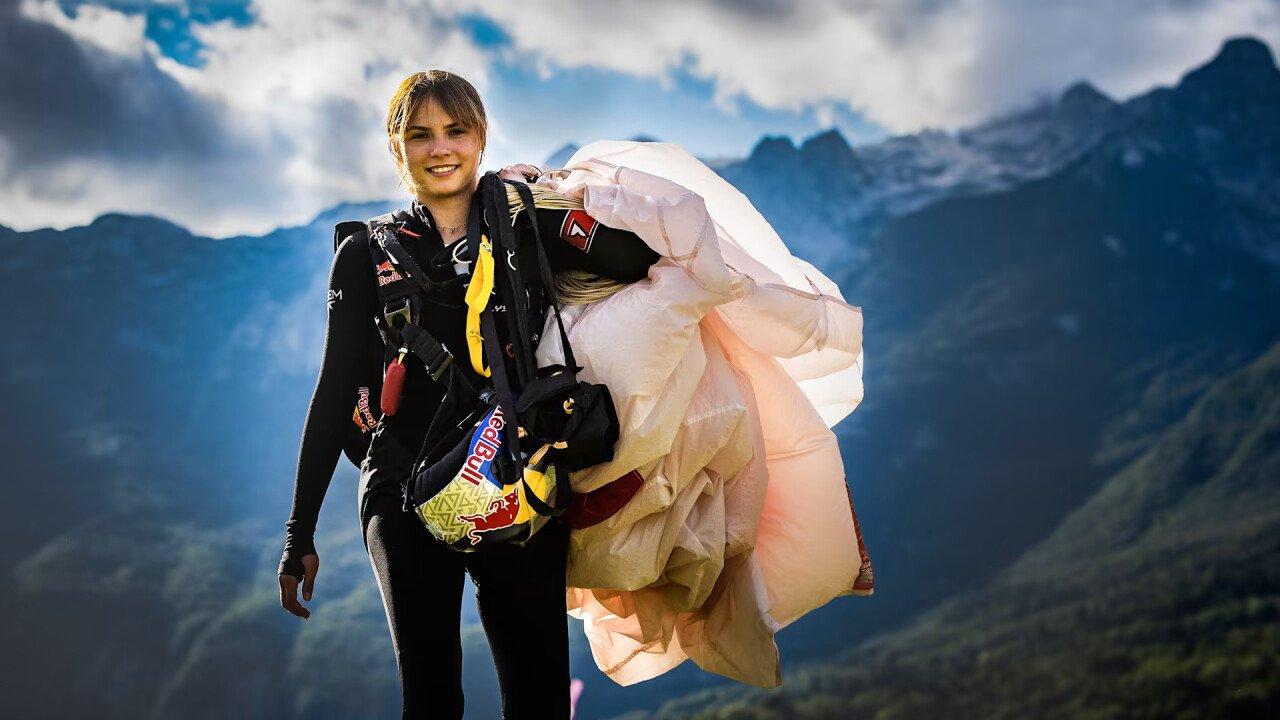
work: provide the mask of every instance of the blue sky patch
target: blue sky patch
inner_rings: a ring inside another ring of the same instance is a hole
[[[100,6],[129,15],[146,15],[146,37],[156,43],[162,54],[185,65],[199,68],[203,63],[200,57],[201,44],[191,33],[192,24],[210,24],[229,20],[239,27],[250,25],[253,19],[247,0],[193,0],[183,3],[157,3],[138,0],[59,0],[60,7],[73,18],[80,7],[88,5]]]
[[[493,82],[486,92],[485,102],[490,115],[521,126],[508,132],[532,155],[518,160],[522,162],[541,162],[565,143],[583,143],[598,139],[629,139],[641,133],[662,141],[676,142],[703,157],[744,157],[763,135],[789,135],[798,142],[826,129],[812,108],[793,110],[764,108],[746,98],[734,98],[729,112],[715,103],[713,81],[696,77],[682,68],[672,71],[667,88],[653,78],[640,78],[618,72],[593,68],[556,69],[548,79],[540,78],[532,61],[517,54],[503,53],[495,58]],[[845,108],[830,112],[832,124],[854,145],[884,137],[886,131]]]
[[[469,35],[474,44],[482,48],[495,48],[510,45],[511,37],[504,29],[487,17],[477,14],[461,14],[455,20],[457,26]]]

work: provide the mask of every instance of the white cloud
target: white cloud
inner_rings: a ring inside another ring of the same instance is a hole
[[[146,42],[144,37],[145,19],[142,15],[129,16],[100,6],[88,5],[79,7],[74,18],[68,16],[54,0],[23,0],[18,12],[27,19],[48,24],[63,31],[83,44],[117,55],[137,58],[142,56],[146,48]]]
[[[112,88],[115,95],[127,95],[152,81],[155,70],[176,81],[210,116],[212,156],[191,157],[180,139],[159,150],[159,158],[145,164],[99,154],[31,164],[19,173],[0,172],[5,222],[20,227],[81,224],[106,211],[156,213],[210,235],[265,231],[282,224],[299,223],[337,202],[387,198],[402,194],[381,128],[386,103],[400,80],[414,71],[434,67],[457,71],[484,92],[489,72],[485,55],[432,4],[402,1],[356,4],[339,0],[281,0],[254,5],[255,23],[245,28],[226,22],[192,28],[203,45],[204,66],[192,69],[165,58],[145,39],[142,19],[102,7],[81,6],[72,18],[52,0],[26,1],[23,18],[61,29],[92,55],[131,59],[132,74]],[[74,138],[47,138],[51,142],[74,142]],[[163,113],[169,108],[151,107],[148,112]]]
[[[667,78],[677,67],[714,82],[718,103],[739,95],[767,108],[816,109],[839,103],[894,131],[905,132],[931,126],[953,128],[971,124],[1084,78],[1121,97],[1173,80],[1190,66],[1208,59],[1228,35],[1252,33],[1275,45],[1280,39],[1280,5],[1274,0],[1078,0],[1071,2],[1012,0],[819,0],[801,3],[707,1],[693,2],[549,0],[537,3],[501,4],[474,2],[474,8],[495,18],[522,48],[544,64],[563,68],[602,67],[644,77]]]
[[[1280,46],[1280,4],[1273,0],[1079,0],[1070,3],[1017,0],[821,0],[803,3],[734,0],[615,2],[576,0],[510,3],[385,0],[263,0],[252,5],[253,24],[191,25],[203,47],[204,66],[195,69],[168,60],[145,37],[142,16],[82,5],[72,18],[53,0],[23,0],[18,18],[63,33],[86,54],[81,66],[66,62],[112,117],[98,129],[109,138],[88,151],[83,138],[50,129],[40,136],[41,121],[0,121],[0,222],[20,227],[79,225],[108,210],[160,214],[206,235],[263,231],[282,224],[299,223],[337,202],[402,196],[380,129],[386,101],[404,75],[435,66],[467,76],[487,98],[496,52],[528,62],[545,79],[566,68],[607,69],[669,84],[678,69],[711,82],[716,103],[731,116],[744,99],[770,109],[810,110],[822,125],[832,123],[842,105],[893,131],[964,126],[1084,78],[1119,98],[1167,82],[1210,56],[1227,36],[1248,33]],[[492,116],[487,166],[532,160],[521,148],[533,130],[519,131]],[[451,21],[462,11],[487,15],[513,38],[513,48],[483,49]],[[0,94],[0,116],[17,108],[7,86]],[[24,105],[41,96],[28,83]],[[9,18],[0,6],[0,37]],[[554,123],[542,123],[536,132],[554,132]],[[552,148],[564,140],[537,138]]]
[[[255,6],[255,24],[242,28],[227,22],[196,29],[195,34],[205,47],[205,65],[197,70],[171,64],[168,69],[193,92],[217,102],[235,118],[235,131],[258,141],[273,160],[261,168],[276,175],[284,190],[274,201],[279,208],[302,208],[287,219],[302,221],[317,210],[340,201],[390,197],[397,194],[397,180],[381,129],[386,103],[401,80],[413,72],[430,67],[448,68],[468,78],[483,93],[488,80],[488,62],[484,55],[431,4],[416,2],[353,3],[342,0],[282,0]]]

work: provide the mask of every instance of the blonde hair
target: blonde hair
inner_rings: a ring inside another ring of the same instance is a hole
[[[404,135],[414,114],[420,105],[432,99],[438,103],[444,112],[460,124],[476,131],[479,136],[481,158],[487,142],[488,121],[483,102],[472,84],[460,76],[445,70],[435,69],[412,74],[402,81],[389,103],[384,126],[388,137],[388,148],[397,165],[402,184],[413,192],[418,190],[406,165],[404,155]]]

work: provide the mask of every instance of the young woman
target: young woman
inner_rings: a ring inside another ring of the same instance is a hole
[[[359,507],[364,540],[383,599],[402,686],[403,718],[462,718],[463,708],[459,627],[464,574],[470,574],[476,586],[477,604],[497,668],[505,718],[569,718],[569,668],[566,605],[566,566],[569,527],[550,521],[526,546],[502,545],[472,553],[455,552],[436,539],[404,505],[402,485],[409,473],[444,393],[420,362],[410,361],[398,412],[384,417],[378,403],[384,345],[371,319],[381,311],[377,283],[386,279],[372,263],[367,232],[358,232],[341,241],[331,269],[324,357],[302,437],[294,499],[279,571],[281,606],[303,619],[311,613],[297,600],[299,582],[304,601],[312,598],[319,561],[313,542],[316,518],[341,451],[360,463]],[[464,272],[461,254],[480,176],[487,126],[483,104],[471,83],[454,74],[435,70],[407,77],[392,99],[385,122],[390,151],[413,198],[401,242],[433,281],[447,281]],[[585,270],[623,282],[639,280],[659,257],[634,234],[594,224],[586,241],[567,210],[539,210],[538,227],[553,271]],[[468,367],[463,284],[451,283],[448,290],[423,298],[422,326],[454,354],[458,366],[476,384],[488,382]],[[514,226],[520,243],[535,241],[525,212]],[[502,174],[513,179],[536,168],[515,165]],[[361,438],[372,431],[366,454]]]

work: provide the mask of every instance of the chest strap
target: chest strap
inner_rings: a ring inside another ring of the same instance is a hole
[[[446,291],[466,281],[465,275],[442,282],[433,281],[398,239],[400,234],[414,235],[404,228],[408,220],[407,215],[400,211],[376,217],[366,222],[369,235],[369,246],[376,272],[377,289],[383,312],[374,320],[389,350],[399,349],[400,353],[411,352],[423,362],[434,381],[439,381],[452,366],[453,356],[449,350],[421,326],[423,299]]]

